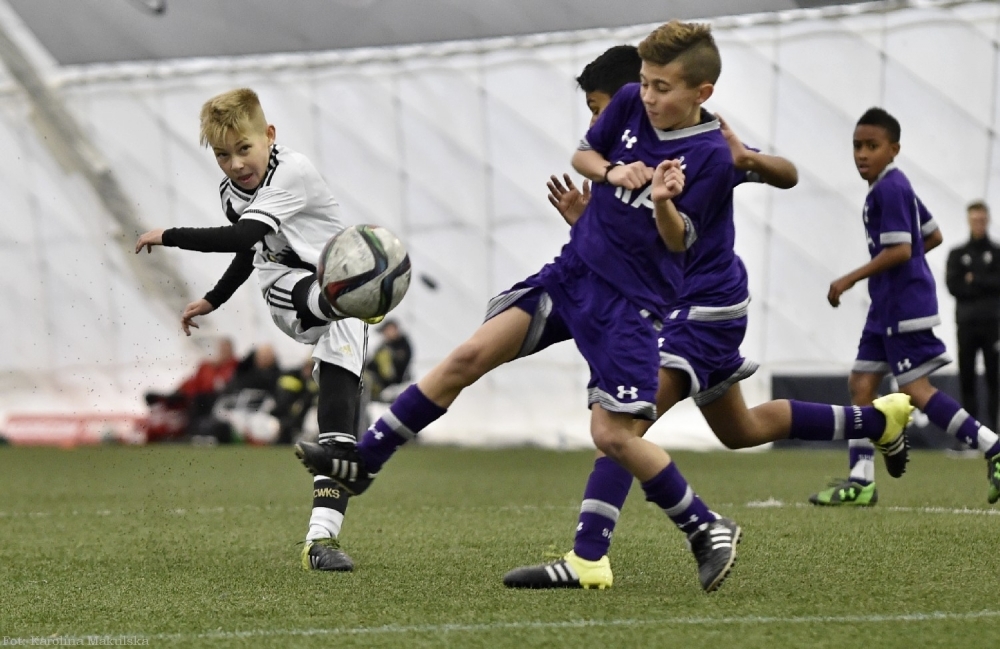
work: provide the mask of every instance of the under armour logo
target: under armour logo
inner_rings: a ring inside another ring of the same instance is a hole
[[[621,138],[622,141],[626,143],[625,148],[630,150],[637,141],[637,136],[631,136],[631,129],[626,129]]]
[[[682,171],[686,170],[687,165],[686,164],[685,156],[682,155],[677,159],[680,164],[680,168]]]
[[[384,433],[377,429],[373,428],[369,430],[373,433],[373,437],[377,440],[382,440],[384,437]]]
[[[897,367],[900,373],[908,370],[912,368],[911,359],[905,358],[901,361],[897,362]]]
[[[624,399],[627,395],[631,400],[637,399],[638,395],[638,388],[634,386],[630,387],[627,389],[621,384],[618,388],[617,399]]]

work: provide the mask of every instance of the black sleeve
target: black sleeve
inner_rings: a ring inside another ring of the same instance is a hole
[[[975,283],[988,295],[996,295],[1000,294],[1000,249],[993,247],[993,258],[983,273],[976,277]]]
[[[250,276],[254,267],[253,263],[255,252],[251,250],[243,250],[235,255],[230,265],[212,290],[203,297],[216,309],[230,299],[235,292]]]
[[[241,219],[233,225],[209,228],[171,228],[164,231],[162,241],[164,246],[202,252],[228,252],[237,253],[248,250],[274,230],[271,226],[261,221],[250,219]]]

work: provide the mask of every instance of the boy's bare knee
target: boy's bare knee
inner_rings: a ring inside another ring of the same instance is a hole
[[[621,457],[628,437],[621,431],[613,430],[608,428],[592,429],[592,437],[597,449],[609,457],[616,460]]]
[[[454,350],[446,359],[445,366],[446,373],[457,381],[466,384],[471,384],[490,368],[485,368],[486,350],[481,344],[473,341],[466,341]]]
[[[735,450],[745,448],[749,446],[746,439],[736,431],[727,431],[717,432],[717,437],[722,444],[729,450]]]

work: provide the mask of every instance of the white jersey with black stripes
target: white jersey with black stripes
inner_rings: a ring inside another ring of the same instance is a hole
[[[338,205],[323,178],[306,157],[282,145],[274,145],[270,153],[268,169],[260,186],[253,193],[242,190],[227,178],[220,186],[221,203],[227,217],[233,224],[241,219],[253,219],[267,224],[273,229],[255,247],[254,265],[257,271],[261,291],[268,304],[272,319],[282,332],[301,343],[314,345],[313,358],[342,367],[359,376],[362,366],[363,322],[352,318],[332,322],[324,326],[306,327],[301,321],[292,300],[292,291],[296,283],[315,273],[321,251],[329,239],[344,229]],[[318,378],[318,364],[313,374]]]
[[[221,205],[228,219],[233,223],[241,219],[252,219],[269,225],[272,229],[255,247],[256,251],[254,262],[262,292],[266,294],[269,288],[292,268],[315,271],[322,250],[326,242],[345,228],[339,213],[339,206],[325,181],[308,158],[284,146],[275,144],[271,150],[267,172],[261,185],[254,192],[247,192],[227,178],[220,185]]]

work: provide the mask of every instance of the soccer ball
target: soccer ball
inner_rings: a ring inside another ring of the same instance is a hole
[[[324,296],[337,311],[352,317],[368,320],[380,319],[399,304],[408,289],[411,273],[411,264],[405,248],[396,236],[384,227],[372,225],[356,225],[347,228],[330,239],[321,252],[317,274]]]

